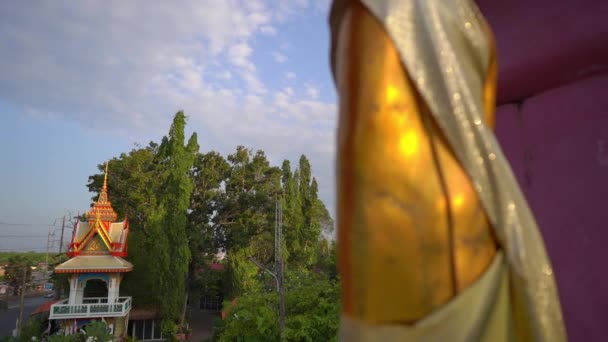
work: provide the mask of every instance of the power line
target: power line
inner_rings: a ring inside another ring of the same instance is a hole
[[[18,223],[4,222],[0,222],[0,225],[9,226],[46,226],[44,227],[59,226],[56,224],[52,224],[44,223],[46,224],[30,223]]]
[[[47,248],[45,247],[37,247],[35,248],[4,248],[0,249],[0,251],[10,251],[8,252],[17,251],[36,251],[40,250],[42,251],[46,251]]]
[[[46,235],[42,236],[44,235],[0,235],[0,238],[47,238],[47,236]]]

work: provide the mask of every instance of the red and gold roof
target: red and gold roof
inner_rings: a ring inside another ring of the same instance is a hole
[[[74,257],[63,263],[55,268],[55,273],[117,273],[130,272],[134,268],[132,264],[120,257],[109,255],[83,255]]]
[[[108,163],[106,163],[103,185],[99,196],[97,201],[93,203],[93,207],[90,211],[86,213],[86,216],[89,221],[95,220],[99,218],[103,221],[109,222],[113,222],[117,220],[118,216],[111,205],[111,203],[108,198],[107,176],[108,174]]]
[[[107,177],[108,173],[108,164],[106,163],[104,182],[98,199],[93,205],[92,209],[86,213],[87,222],[78,220],[74,228],[72,238],[69,246],[68,255],[74,259],[80,258],[86,256],[102,256],[123,257],[127,255],[127,245],[129,228],[128,221],[116,222],[118,216],[112,207],[108,197]],[[98,261],[106,259],[95,259]],[[69,262],[75,263],[71,259]]]

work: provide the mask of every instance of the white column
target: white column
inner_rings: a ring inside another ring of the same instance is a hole
[[[121,278],[120,274],[116,273],[109,275],[108,288],[108,303],[113,303],[117,301],[118,301],[119,295],[119,290]]]
[[[81,282],[77,279],[76,282],[77,282],[77,286],[75,298],[75,304],[83,304],[84,290],[86,286],[87,280],[85,280]]]
[[[113,275],[109,275],[109,277],[107,281],[108,295],[107,300],[108,304],[113,303],[114,301],[114,289],[113,291],[114,285],[114,279]]]
[[[69,299],[68,304],[72,305],[77,303],[78,283],[78,276],[77,274],[73,274],[69,279],[70,285]]]

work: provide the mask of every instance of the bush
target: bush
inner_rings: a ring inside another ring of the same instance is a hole
[[[286,326],[283,335],[283,341],[337,341],[340,309],[339,300],[339,285],[337,281],[329,280],[325,277],[307,273],[301,273],[288,277],[286,284],[285,308],[286,312]],[[237,303],[227,310],[228,314],[225,320],[216,323],[214,339],[220,341],[279,341],[278,320],[278,297],[276,292],[268,293],[260,291],[246,293],[238,299]]]
[[[279,341],[277,309],[278,301],[276,293],[250,292],[238,298],[238,302],[233,306],[228,309],[228,314],[226,318],[223,322],[218,322],[215,327],[215,333],[217,341],[244,341],[246,337],[247,341]]]
[[[26,322],[21,328],[20,335],[19,333],[19,338],[11,340],[14,341],[31,341],[34,339],[40,341],[40,337],[42,334],[42,322],[36,318],[32,318]]]
[[[100,342],[112,341],[113,337],[108,327],[104,322],[100,321],[94,321],[86,325],[85,330],[87,337],[91,337],[95,338],[95,341]]]
[[[285,341],[337,341],[339,322],[339,316],[340,308],[339,301],[340,291],[338,282],[329,280],[315,275],[311,275],[307,277],[299,277],[297,286],[292,287],[289,291],[286,291],[286,328],[283,335]]]
[[[48,341],[49,342],[79,342],[84,341],[83,335],[79,334],[75,334],[77,335],[70,335],[66,336],[62,335],[55,335],[49,336]]]
[[[173,321],[169,320],[163,320],[161,323],[161,329],[162,333],[168,341],[176,341],[175,335],[178,331],[178,326]]]

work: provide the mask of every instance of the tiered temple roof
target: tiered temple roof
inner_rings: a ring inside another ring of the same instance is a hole
[[[86,213],[87,222],[77,220],[67,254],[71,259],[56,267],[55,272],[62,273],[105,272],[128,272],[132,270],[132,264],[122,258],[127,255],[127,241],[129,229],[128,221],[116,222],[118,215],[114,210],[108,198],[107,178],[108,174],[108,164],[106,163],[103,186],[97,201],[93,203],[91,210]]]

